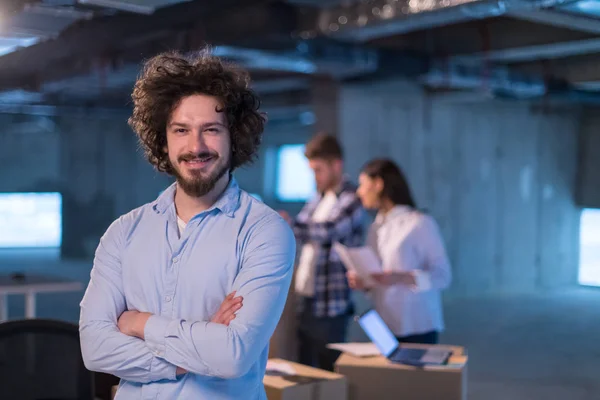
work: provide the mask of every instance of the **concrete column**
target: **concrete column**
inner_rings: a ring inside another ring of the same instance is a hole
[[[339,137],[338,111],[339,83],[329,78],[319,78],[311,81],[310,92],[310,99],[315,119],[314,123],[311,130],[313,134],[319,132],[325,132]],[[283,358],[292,361],[297,360],[297,325],[296,304],[297,300],[294,291],[294,284],[292,283],[285,308],[276,330],[270,342],[270,346],[269,357]]]
[[[338,106],[339,92],[339,83],[329,78],[317,78],[311,82],[311,101],[315,118],[315,123],[313,129],[314,133],[323,131],[338,136],[339,124],[339,110]]]
[[[578,205],[586,208],[596,208],[600,207],[600,185],[596,184],[600,181],[600,159],[597,155],[598,149],[600,149],[600,133],[597,128],[600,118],[591,110],[586,110],[582,117],[579,132],[580,140],[579,145],[578,172],[576,194],[576,198]]]

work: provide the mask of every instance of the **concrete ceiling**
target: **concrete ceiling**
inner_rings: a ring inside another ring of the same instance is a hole
[[[216,53],[236,61],[253,71],[257,89],[269,94],[308,89],[312,78],[326,76],[340,80],[393,75],[413,77],[429,87],[454,90],[474,90],[485,87],[527,96],[545,96],[558,87],[576,92],[584,89],[595,93],[600,87],[600,74],[595,67],[600,56],[600,0],[362,0],[358,1],[290,0],[285,1],[261,0],[3,0],[0,9],[5,17],[0,29],[0,92],[0,103],[57,104],[77,103],[125,105],[142,59],[167,49],[194,50],[210,43]]]

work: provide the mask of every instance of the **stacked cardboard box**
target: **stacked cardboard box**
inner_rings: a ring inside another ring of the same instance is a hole
[[[280,359],[271,359],[269,363],[282,365],[288,368],[291,373],[276,373],[272,370],[267,372],[263,380],[268,400],[347,400],[348,396],[348,385],[345,377],[336,373],[318,369]]]

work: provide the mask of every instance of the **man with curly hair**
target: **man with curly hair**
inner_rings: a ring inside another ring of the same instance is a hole
[[[249,87],[248,75],[207,52],[191,57],[175,53],[161,54],[148,61],[135,85],[133,95],[134,111],[129,123],[136,133],[148,159],[157,169],[173,176],[177,180],[154,201],[132,211],[113,222],[101,239],[96,252],[90,282],[81,304],[80,333],[83,358],[88,369],[112,374],[122,378],[116,399],[267,399],[262,384],[268,353],[268,343],[282,313],[291,280],[295,251],[295,239],[287,223],[275,212],[239,188],[232,174],[235,169],[252,161],[260,145],[265,119],[259,111],[259,100]]]

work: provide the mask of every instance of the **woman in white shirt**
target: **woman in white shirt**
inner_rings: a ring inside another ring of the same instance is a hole
[[[438,335],[444,328],[441,300],[441,291],[449,286],[451,279],[451,269],[437,223],[431,216],[417,210],[404,175],[398,166],[392,161],[385,159],[376,159],[365,165],[359,177],[359,186],[357,193],[365,208],[377,210],[377,216],[369,231],[367,243],[379,257],[382,263],[383,272],[372,276],[377,283],[375,287],[366,288],[360,278],[354,273],[348,271],[348,282],[353,289],[368,291],[375,308],[400,342],[438,344]]]

